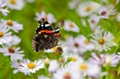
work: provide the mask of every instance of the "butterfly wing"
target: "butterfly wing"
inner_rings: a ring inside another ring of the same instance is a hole
[[[36,30],[36,34],[34,38],[32,40],[32,45],[33,49],[37,52],[45,49],[49,49],[56,46],[60,37],[59,35],[56,36],[54,35],[59,33],[59,27],[56,27],[53,31],[50,25],[47,21],[44,21],[43,19],[39,21],[39,26]]]

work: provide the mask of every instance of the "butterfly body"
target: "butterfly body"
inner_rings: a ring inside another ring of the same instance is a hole
[[[36,34],[34,38],[32,39],[32,43],[33,49],[37,52],[42,50],[49,49],[56,46],[60,37],[59,32],[59,27],[58,26],[53,30],[49,23],[44,19],[42,19],[39,21],[39,25],[37,29],[36,30]]]

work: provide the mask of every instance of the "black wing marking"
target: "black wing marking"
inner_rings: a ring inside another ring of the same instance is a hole
[[[39,22],[38,20],[39,25],[38,23],[38,28],[37,28],[35,33],[38,34],[39,31],[44,30],[52,30],[52,28],[48,22],[49,21],[46,21],[43,17]]]

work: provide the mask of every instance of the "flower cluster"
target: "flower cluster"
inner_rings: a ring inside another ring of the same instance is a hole
[[[0,20],[0,46],[1,44],[0,52],[3,53],[4,56],[10,56],[11,60],[11,61],[18,60],[22,59],[24,55],[23,54],[22,55],[23,51],[20,51],[20,47],[15,47],[16,45],[20,43],[21,39],[16,35],[12,35],[12,31],[11,33],[12,29],[14,32],[20,32],[18,31],[23,30],[23,25],[11,20],[2,20],[4,19]]]
[[[26,36],[26,40],[23,40],[21,36],[23,35],[21,31],[26,31],[23,33],[27,33],[27,31],[25,30],[29,30],[29,33],[35,33],[30,30],[35,27],[30,27],[24,30],[26,27],[18,21],[11,17],[12,18],[6,17],[9,19],[4,19],[4,17],[9,16],[9,13],[13,11],[19,10],[20,12],[24,8],[26,3],[27,2],[31,3],[38,2],[40,3],[41,1],[27,0],[26,1],[22,0],[0,0],[0,13],[2,14],[3,18],[0,19],[0,57],[5,58],[4,63],[9,62],[6,67],[11,67],[13,73],[10,75],[15,75],[15,77],[18,73],[21,77],[16,78],[18,79],[25,78],[29,79],[29,77],[32,77],[32,79],[119,79],[120,67],[119,68],[120,62],[120,52],[119,54],[120,44],[119,46],[120,38],[119,36],[120,32],[120,27],[119,29],[120,23],[120,17],[119,8],[115,8],[120,4],[119,0],[114,0],[113,3],[110,1],[105,0],[101,0],[101,2],[92,0],[87,1],[81,0],[74,0],[66,1],[62,4],[60,0],[60,3],[58,3],[63,5],[61,6],[54,4],[54,0],[52,1],[50,0],[46,1],[42,1],[45,4],[45,10],[40,10],[40,12],[38,12],[34,13],[34,17],[32,14],[32,21],[38,21],[42,18],[43,18],[49,22],[51,24],[44,25],[46,26],[50,25],[53,29],[55,28],[54,24],[58,23],[59,25],[60,31],[60,35],[61,39],[58,42],[57,46],[54,47],[49,49],[45,49],[38,52],[32,51],[28,50],[31,49],[32,50],[32,46],[28,49],[26,49],[26,44],[25,46],[21,45],[21,41],[22,42],[30,40],[31,42],[30,35]],[[50,40],[48,39],[43,39],[39,38],[38,41],[41,40]],[[66,3],[64,10],[61,7]],[[49,6],[52,5],[50,6],[56,5],[53,10],[53,8]],[[26,51],[31,53],[26,55]],[[5,63],[0,64],[2,67]],[[29,20],[24,23],[29,23]],[[56,11],[58,8],[60,11]],[[55,37],[53,35],[51,39]],[[35,40],[34,43],[38,43]],[[46,9],[49,8],[48,12]],[[24,48],[25,50],[20,50]],[[51,2],[50,4],[47,3]],[[60,14],[57,16],[55,15]],[[42,27],[40,30],[43,29]],[[37,45],[34,46],[37,47]],[[55,8],[55,13],[54,11]],[[51,35],[53,34],[48,34]]]
[[[14,21],[10,19],[6,20],[2,19],[0,19],[0,53],[1,53],[5,56],[10,57],[11,63],[12,61],[11,66],[12,68],[16,68],[17,69],[13,71],[15,72],[13,73],[22,72],[27,75],[27,74],[34,73],[38,70],[44,67],[43,60],[33,61],[35,62],[33,62],[28,59],[24,59],[24,51],[20,49],[21,48],[16,45],[20,44],[21,40],[20,37],[19,37],[16,35],[14,35],[19,33],[19,31],[23,30],[23,24],[21,24],[16,21]],[[7,8],[3,8],[5,7],[8,7],[13,9],[20,10],[23,8],[24,2],[23,0],[4,0],[6,1],[1,0],[0,3],[0,9],[1,13],[5,16],[7,16],[8,11],[9,12]]]

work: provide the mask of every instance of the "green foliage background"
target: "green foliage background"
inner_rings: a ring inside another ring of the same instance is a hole
[[[84,18],[78,16],[75,10],[70,10],[68,7],[68,2],[71,0],[37,0],[33,3],[26,3],[25,7],[21,10],[20,11],[8,9],[10,10],[10,14],[9,12],[8,16],[4,17],[0,14],[0,18],[8,20],[9,19],[16,21],[19,23],[23,24],[23,27],[24,29],[18,33],[16,33],[21,39],[22,40],[20,44],[17,46],[20,46],[23,51],[24,49],[25,58],[27,58],[34,61],[35,60],[40,59],[43,55],[48,56],[51,60],[53,57],[52,55],[46,54],[42,52],[40,53],[36,53],[32,48],[32,39],[35,35],[35,30],[37,27],[39,22],[35,21],[35,14],[36,12],[40,12],[44,10],[45,11],[48,13],[53,13],[56,19],[57,19],[57,23],[56,24],[61,21],[65,19],[69,19],[73,21],[78,25],[80,29],[80,33],[69,32],[62,30],[62,27],[60,31],[60,32],[62,36],[62,39],[64,39],[69,35],[78,36],[76,35],[82,34],[89,38],[88,34],[92,33],[88,22],[87,21],[88,17],[85,17],[84,19],[86,20],[87,26],[85,27],[83,26],[81,20],[79,20]],[[1,53],[0,55],[0,79],[32,79],[34,76],[34,79],[37,79],[38,75],[41,74],[47,74],[41,71],[45,71],[43,70],[39,71],[31,76],[25,76],[25,75],[21,73],[15,74],[13,74],[13,70],[14,69],[10,68],[11,64],[10,59],[6,57],[4,57]],[[115,35],[118,44],[119,44],[117,48],[115,48],[115,51],[119,51],[120,46],[120,23],[119,23],[116,21],[114,21],[114,17],[116,16],[111,16],[110,19],[106,20],[101,20],[99,24],[100,24],[102,28],[103,28],[107,31],[109,31],[113,34]],[[116,6],[117,13],[118,12],[120,12],[120,1]],[[106,5],[105,3],[101,2],[101,0],[92,0],[94,1],[104,5]],[[114,4],[115,0],[108,0],[109,4]],[[80,1],[85,1],[86,0],[83,0]]]

